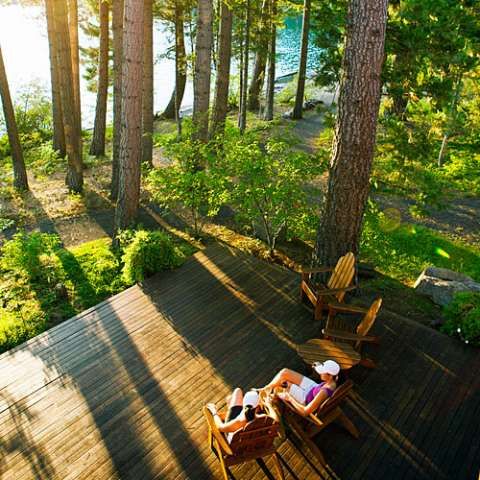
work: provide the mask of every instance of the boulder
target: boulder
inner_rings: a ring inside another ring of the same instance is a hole
[[[434,303],[443,306],[449,304],[453,299],[455,294],[461,292],[480,292],[480,283],[475,282],[474,280],[467,276],[450,270],[433,267],[427,267],[415,281],[414,287],[418,292],[431,298]]]
[[[444,280],[451,281],[456,281],[464,283],[467,282],[474,282],[472,278],[468,276],[448,269],[431,266],[425,269],[423,273],[427,276],[434,277]]]

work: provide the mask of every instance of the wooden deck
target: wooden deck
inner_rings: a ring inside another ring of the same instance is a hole
[[[205,426],[200,407],[210,400],[221,405],[226,394],[234,387],[262,386],[280,367],[303,368],[294,346],[319,332],[309,312],[298,302],[299,276],[223,247],[212,247],[196,255],[177,271],[163,273],[108,300],[0,357],[0,479],[202,479],[219,478],[218,463],[207,448]],[[370,372],[360,367],[350,375],[357,384],[354,397],[345,410],[362,432],[357,441],[333,425],[316,437],[329,463],[323,469],[292,442],[285,442],[280,449],[289,479],[341,478],[345,479],[412,478],[477,479],[480,462],[480,354],[476,351],[420,325],[382,315],[374,331],[382,336],[382,344],[370,351],[379,368]],[[265,474],[255,463],[232,468],[235,479],[265,479]]]

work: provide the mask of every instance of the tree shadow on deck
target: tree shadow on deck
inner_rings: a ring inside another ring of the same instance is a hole
[[[54,472],[51,466],[51,462],[48,454],[40,443],[36,442],[28,428],[28,423],[34,420],[35,416],[26,406],[24,401],[15,401],[9,393],[2,390],[0,393],[0,400],[9,406],[7,418],[2,420],[2,430],[0,438],[0,477],[3,478],[3,476],[15,461],[14,455],[22,456],[27,461],[30,466],[32,475],[35,479],[48,479],[52,478]],[[5,465],[5,458],[9,454],[9,462]]]

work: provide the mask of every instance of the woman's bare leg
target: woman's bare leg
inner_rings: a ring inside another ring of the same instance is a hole
[[[284,368],[277,373],[270,383],[265,386],[264,388],[280,387],[282,383],[287,382],[291,384],[300,385],[304,376],[301,374],[290,369]]]
[[[241,389],[239,388],[235,388],[227,401],[228,403],[228,408],[230,408],[234,406],[243,405],[243,393]]]

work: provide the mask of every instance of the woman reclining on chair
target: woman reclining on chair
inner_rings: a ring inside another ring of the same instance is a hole
[[[340,366],[334,360],[328,360],[323,363],[317,362],[313,365],[314,370],[320,375],[322,382],[318,383],[313,380],[294,371],[286,368],[282,369],[263,390],[281,387],[285,388],[285,392],[278,392],[277,395],[282,401],[287,402],[302,416],[307,416],[316,411],[325,400],[333,395],[340,370]]]
[[[227,433],[227,441],[230,443],[234,433],[245,426],[249,422],[257,418],[266,415],[258,413],[259,395],[257,391],[248,391],[244,396],[241,388],[236,388],[232,393],[228,402],[228,410],[224,421],[223,422],[217,411],[215,404],[210,403],[206,406],[214,416],[214,420],[217,427],[220,432]]]

